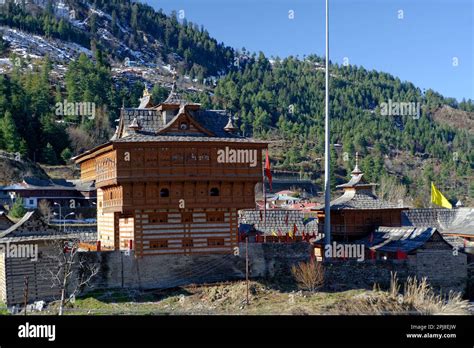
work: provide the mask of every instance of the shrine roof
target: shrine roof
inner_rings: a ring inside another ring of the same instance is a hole
[[[379,227],[374,233],[361,240],[355,242],[363,244],[368,248],[374,250],[386,252],[394,252],[401,251],[407,253],[417,249],[421,247],[436,234],[445,242],[450,245],[439,233],[436,228],[430,227]]]

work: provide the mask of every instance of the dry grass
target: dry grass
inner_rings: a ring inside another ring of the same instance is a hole
[[[371,293],[364,293],[350,300],[346,300],[337,304],[332,310],[339,314],[418,314],[422,315],[461,314],[469,314],[468,306],[469,302],[462,299],[461,293],[451,292],[446,296],[436,293],[429,285],[426,278],[419,280],[414,277],[409,277],[405,283],[403,293],[399,292],[401,287],[398,281],[396,274],[391,273],[391,285],[388,291],[381,291],[378,286],[374,286],[374,291]]]
[[[292,273],[300,288],[306,290],[313,292],[320,288],[324,283],[324,269],[321,263],[312,260],[312,261],[305,263],[303,262],[296,266],[292,266]]]
[[[405,284],[404,291],[403,300],[421,314],[466,314],[468,310],[468,301],[462,299],[462,295],[459,293],[450,291],[447,296],[442,296],[442,294],[436,294],[429,285],[426,278],[422,278],[420,282],[415,278],[408,278]]]

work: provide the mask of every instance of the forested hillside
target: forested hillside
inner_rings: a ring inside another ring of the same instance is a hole
[[[65,66],[53,62],[55,57],[46,57],[32,61],[17,59],[6,41],[0,39],[0,54],[15,63],[9,73],[0,75],[0,148],[10,152],[18,152],[32,160],[47,164],[64,164],[74,155],[108,140],[114,131],[120,106],[136,106],[145,86],[149,88],[156,103],[164,99],[169,91],[162,83],[151,84],[144,79],[133,80],[113,72],[118,61],[130,57],[148,63],[147,59],[165,60],[174,59],[174,67],[183,81],[188,75],[200,84],[210,76],[221,75],[215,87],[209,85],[197,92],[184,91],[190,100],[201,102],[205,108],[226,108],[235,115],[242,134],[270,140],[273,168],[298,171],[321,185],[324,150],[324,66],[321,57],[269,59],[263,55],[237,51],[218,43],[204,29],[154,10],[148,6],[127,1],[96,1],[88,7],[79,1],[71,0],[70,4],[75,11],[77,18],[72,21],[57,17],[49,6],[27,8],[11,5],[0,12],[0,24],[21,29],[26,32],[76,43],[91,51],[80,54]],[[346,180],[348,172],[353,166],[355,151],[361,153],[361,165],[369,180],[380,183],[382,195],[390,199],[415,199],[409,202],[419,206],[427,205],[429,196],[429,183],[433,179],[454,203],[459,197],[464,201],[474,198],[474,139],[472,128],[456,126],[473,123],[474,103],[446,98],[432,90],[424,91],[387,73],[368,71],[361,67],[331,64],[331,120],[332,166],[335,173],[332,186]],[[420,117],[383,115],[381,105],[390,101],[420,104]],[[94,102],[95,117],[57,114],[57,102]],[[104,32],[120,39],[119,45],[103,39]]]
[[[432,114],[444,105],[470,112],[474,111],[474,103],[470,101],[458,103],[455,99],[446,98],[431,90],[423,91],[408,82],[403,82],[389,74],[367,70],[361,67],[331,65],[331,143],[343,145],[339,152],[333,147],[333,167],[343,176],[354,164],[354,154],[357,150],[362,156],[362,167],[369,179],[378,182],[396,177],[398,182],[412,188],[412,193],[419,195],[428,190],[430,181],[436,179],[453,197],[465,195],[472,188],[472,171],[474,164],[474,134],[466,129],[457,129],[433,120]],[[278,161],[277,167],[312,172],[314,180],[320,178],[324,148],[324,71],[321,59],[314,56],[302,61],[291,57],[271,63],[261,54],[239,71],[228,74],[217,86],[213,100],[218,106],[227,108],[240,115],[240,126],[243,132],[268,139],[281,140],[275,144],[275,156]],[[389,100],[407,102],[418,102],[420,106],[420,116],[385,116],[381,114],[380,106]],[[424,163],[417,163],[417,157]],[[397,167],[397,157],[401,161]],[[417,167],[414,172],[410,166]]]
[[[202,79],[206,76],[227,72],[234,59],[234,50],[210,37],[208,32],[204,28],[189,22],[185,19],[179,23],[176,12],[169,17],[147,5],[126,0],[98,0],[91,2],[87,2],[79,0],[67,0],[70,11],[68,17],[62,17],[57,15],[54,10],[52,1],[46,1],[46,7],[35,6],[36,1],[15,4],[12,0],[0,7],[0,25],[21,29],[29,33],[76,43],[88,49],[100,48],[109,59],[150,59],[161,58],[165,61],[169,60],[168,53],[178,55],[184,64],[180,66],[181,73],[189,73]]]

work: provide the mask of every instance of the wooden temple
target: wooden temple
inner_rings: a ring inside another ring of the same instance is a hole
[[[81,166],[81,179],[85,181],[94,180],[97,188],[97,204],[98,238],[103,248],[120,249],[134,249],[137,256],[166,254],[209,253],[231,253],[238,243],[238,209],[255,208],[255,185],[262,180],[262,150],[267,148],[267,143],[238,135],[231,116],[222,110],[203,110],[199,104],[186,102],[177,91],[175,82],[168,98],[158,105],[152,105],[150,95],[146,89],[138,108],[122,108],[118,127],[110,141],[78,156],[74,160]]]
[[[377,227],[382,226],[397,227],[402,226],[402,211],[407,209],[398,204],[388,202],[377,197],[374,192],[374,187],[377,184],[367,183],[363,177],[363,172],[359,169],[358,162],[358,154],[356,154],[356,164],[354,169],[351,173],[351,178],[348,182],[336,187],[344,190],[343,195],[330,202],[331,222],[331,235],[334,240],[345,241],[349,241],[359,239],[375,231]],[[324,231],[324,206],[320,206],[315,208],[318,220],[318,230]]]

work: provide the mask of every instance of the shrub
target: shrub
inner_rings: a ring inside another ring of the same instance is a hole
[[[292,273],[300,288],[306,290],[310,291],[314,291],[320,288],[324,283],[324,269],[321,263],[312,260],[312,261],[305,263],[303,262],[296,266],[292,266]]]
[[[26,214],[27,210],[24,208],[23,203],[23,199],[20,197],[16,199],[9,213],[10,216],[17,219],[21,218]]]
[[[426,277],[419,281],[414,277],[408,277],[404,285],[404,292],[400,292],[401,287],[398,281],[396,273],[392,273],[390,288],[388,291],[381,291],[378,286],[374,286],[374,291],[371,293],[364,293],[355,297],[350,300],[345,300],[335,305],[333,312],[340,314],[377,314],[381,315],[394,314],[416,314],[420,315],[453,314],[469,314],[469,302],[462,299],[461,293],[451,292],[445,296],[436,293],[428,283]]]

